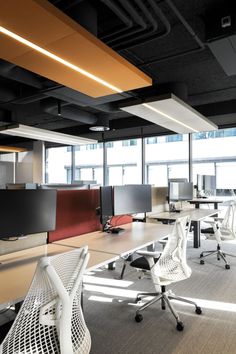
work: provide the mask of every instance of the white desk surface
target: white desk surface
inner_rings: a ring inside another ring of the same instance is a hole
[[[66,252],[71,251],[73,248],[55,244],[49,244],[15,252],[0,256],[0,278],[0,309],[7,307],[11,303],[15,303],[23,300],[29,288],[39,259],[44,256],[51,256]],[[101,252],[89,251],[90,255],[89,261],[87,267],[87,271],[90,271],[94,269],[116,260],[119,258],[117,255]]]
[[[172,226],[160,224],[152,223],[134,222],[130,224],[122,225],[120,226],[126,230],[121,234],[114,234],[106,233],[99,231],[87,234],[64,239],[64,240],[57,241],[54,243],[61,245],[73,247],[80,247],[86,245],[88,246],[89,250],[111,253],[122,256],[126,254],[131,253],[139,249],[147,246],[157,241],[162,238],[166,237],[172,230]]]
[[[219,211],[218,209],[199,209],[192,208],[188,209],[185,209],[178,213],[174,212],[170,212],[166,211],[166,212],[157,213],[149,214],[148,218],[155,219],[175,220],[180,217],[186,216],[189,215],[191,220],[194,221],[200,221],[204,219],[213,215],[217,214]]]

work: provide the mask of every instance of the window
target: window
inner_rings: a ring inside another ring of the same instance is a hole
[[[128,139],[130,140],[114,141],[113,144],[113,148],[110,147],[105,144],[107,157],[106,176],[106,185],[115,185],[132,184],[137,184],[142,183],[142,179],[141,148],[141,139]]]
[[[168,185],[168,178],[188,178],[188,134],[183,135],[174,135],[158,137],[154,138],[145,138],[145,178],[146,182],[160,187]],[[153,143],[155,140],[155,144]]]
[[[46,183],[71,183],[72,164],[71,163],[71,146],[69,150],[68,147],[58,147],[54,148],[50,148],[46,149]]]
[[[103,143],[98,144],[91,144],[83,145],[84,150],[80,149],[80,150],[75,149],[75,180],[95,180],[97,184],[103,184]]]
[[[193,181],[196,185],[197,179],[197,174],[216,175],[216,189],[236,189],[236,183],[235,175],[236,171],[236,151],[234,147],[236,146],[236,128],[215,131],[193,134]]]

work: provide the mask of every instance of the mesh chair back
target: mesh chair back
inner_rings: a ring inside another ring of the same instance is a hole
[[[151,271],[154,278],[157,277],[157,283],[161,284],[162,281],[176,282],[190,277],[191,273],[191,268],[187,265],[186,258],[187,235],[189,230],[190,224],[190,220],[189,216],[185,216],[177,219],[175,223],[171,234],[169,235],[167,243],[157,263],[153,267]]]
[[[82,354],[89,353],[91,344],[90,335],[85,323],[81,307],[81,296],[82,276],[88,261],[89,256],[86,247],[50,257],[44,257],[39,262],[30,288],[22,306],[10,330],[2,344],[0,349],[0,353],[5,354],[29,354],[34,353],[49,354],[66,354],[75,353]]]
[[[219,227],[222,240],[223,238],[224,240],[224,236],[232,239],[236,238],[236,202],[234,201],[232,201],[228,207],[226,213],[222,222],[220,226]]]

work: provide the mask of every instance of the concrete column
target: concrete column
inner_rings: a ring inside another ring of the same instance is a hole
[[[33,183],[45,183],[45,146],[43,141],[35,141],[33,144]]]

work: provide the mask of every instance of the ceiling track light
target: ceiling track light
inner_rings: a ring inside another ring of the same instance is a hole
[[[138,104],[133,103],[128,106],[121,106],[121,110],[125,111],[131,114],[142,118],[153,123],[166,128],[170,130],[179,134],[194,133],[205,131],[209,131],[218,129],[217,125],[212,122],[205,117],[197,111],[174,95],[172,94],[168,94],[153,98],[151,102],[151,100]]]
[[[11,125],[3,127],[0,127],[0,134],[23,137],[31,139],[36,140],[51,142],[66,145],[79,145],[97,143],[97,141],[93,139],[89,139],[61,133],[42,129],[24,125],[18,124],[14,124],[16,125]]]

